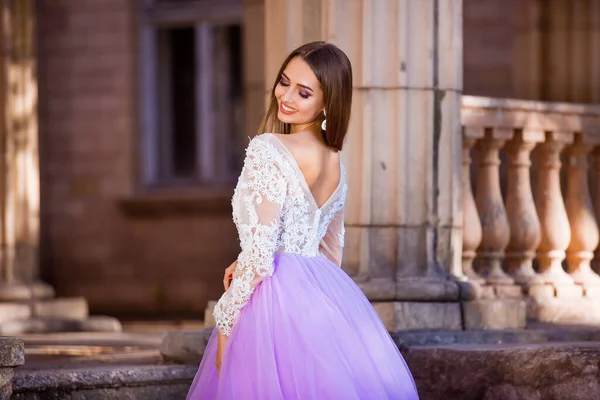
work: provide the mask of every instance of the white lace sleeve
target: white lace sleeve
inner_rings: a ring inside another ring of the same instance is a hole
[[[339,266],[341,266],[342,260],[342,256],[344,245],[345,228],[344,225],[344,209],[342,208],[337,211],[327,229],[327,231],[320,243],[319,250],[321,254],[329,259]]]
[[[274,268],[274,253],[278,248],[281,210],[286,196],[286,182],[280,170],[279,152],[270,144],[259,137],[252,140],[246,151],[246,158],[233,199],[233,217],[238,230],[241,248],[241,252],[238,257],[238,264],[230,286],[215,306],[214,313],[217,328],[228,337],[239,318],[241,311],[249,300],[254,290],[261,281],[272,275]]]

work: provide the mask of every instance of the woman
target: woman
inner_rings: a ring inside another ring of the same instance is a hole
[[[269,107],[259,130],[260,135],[254,138],[247,147],[245,163],[232,200],[234,221],[238,230],[242,250],[236,262],[226,270],[224,282],[226,291],[216,305],[214,313],[216,325],[187,399],[325,400],[382,399],[414,400],[418,398],[413,379],[400,353],[370,303],[348,275],[340,268],[344,241],[344,205],[347,187],[340,154],[349,122],[352,93],[352,67],[345,54],[332,44],[314,42],[302,46],[292,52],[283,63],[272,90]]]

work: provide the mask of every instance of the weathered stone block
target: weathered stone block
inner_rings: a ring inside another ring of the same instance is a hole
[[[89,314],[87,300],[82,297],[74,297],[72,298],[59,298],[34,302],[32,306],[34,317],[47,318],[59,318],[79,320],[83,320],[87,318]]]
[[[9,321],[21,320],[29,318],[31,315],[31,309],[28,305],[24,304],[6,303],[0,303],[0,324],[5,323]]]
[[[523,299],[523,291],[521,287],[517,285],[498,285],[493,287],[495,292],[496,298],[501,299]]]
[[[393,280],[389,279],[370,279],[366,281],[355,281],[361,290],[369,300],[374,301],[385,301],[394,300],[396,293],[396,284]]]
[[[481,298],[483,292],[482,287],[479,283],[468,281],[455,280],[455,282],[459,288],[460,292],[460,300],[464,301],[468,301],[475,300]]]
[[[407,302],[374,302],[373,306],[389,332],[396,332],[406,330],[438,329],[457,330],[462,329],[461,322],[460,307],[459,303],[408,302]]]
[[[216,322],[213,314],[217,301],[212,300],[208,302],[207,307],[204,313],[204,325],[206,328],[213,327],[215,326]]]
[[[407,301],[442,302],[447,301],[449,302],[458,301],[460,297],[458,284],[452,280],[432,279],[427,279],[398,279],[396,282],[396,299]]]
[[[465,329],[517,329],[524,328],[526,323],[526,307],[525,302],[518,300],[481,300],[462,303],[464,318]]]
[[[14,393],[11,400],[33,400],[50,399],[73,400],[89,399],[98,400],[129,399],[159,400],[164,399],[184,399],[197,369],[197,365],[172,365],[114,366],[104,367],[67,369],[63,368],[31,371],[32,370],[17,370],[13,380]]]
[[[24,344],[22,340],[17,338],[11,337],[0,337],[0,367],[15,367],[23,365],[25,360],[24,357]]]
[[[160,347],[160,352],[165,360],[181,363],[198,364],[202,358],[206,346],[213,329],[206,329],[201,331],[175,331],[167,332],[164,337]]]
[[[466,345],[415,347],[404,349],[403,355],[414,377],[421,398],[431,400],[567,400],[600,399],[598,360],[600,356],[600,347],[597,343],[583,344],[577,343],[567,344],[543,343],[543,344],[501,345]]]
[[[122,326],[119,320],[116,318],[108,316],[91,316],[84,320],[78,322],[79,327],[78,331],[87,332],[122,332]]]
[[[555,296],[555,288],[551,285],[532,285],[527,288],[527,296],[536,300],[541,301],[554,298]]]
[[[532,298],[527,298],[527,317],[532,320],[544,322],[570,324],[596,324],[600,323],[600,307],[598,307],[598,299],[592,298],[578,298],[580,299],[557,298],[537,300]]]
[[[24,364],[24,346],[23,341],[17,338],[7,337],[0,337],[0,400],[8,400],[11,398],[12,390],[12,381],[14,369],[15,368]]]
[[[482,287],[482,294],[480,299],[483,300],[492,300],[496,298],[494,287],[489,285],[485,285],[483,286]]]
[[[556,297],[560,298],[569,299],[577,299],[583,297],[583,288],[578,285],[555,285],[555,293]]]

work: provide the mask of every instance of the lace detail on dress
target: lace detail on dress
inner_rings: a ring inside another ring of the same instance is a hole
[[[296,253],[309,257],[324,255],[340,266],[343,237],[343,209],[346,196],[345,170],[342,166],[340,184],[330,200],[320,209],[316,206],[296,161],[278,138],[268,133],[256,137],[251,141],[246,151],[246,160],[232,199],[233,219],[238,231],[242,251],[238,257],[238,264],[230,288],[223,295],[215,307],[214,314],[217,328],[224,334],[228,336],[257,285],[263,280],[272,275],[274,268],[274,254],[278,252]]]
[[[217,328],[228,337],[232,328],[239,318],[240,311],[248,301],[256,286],[265,278],[272,275],[274,267],[274,254],[279,246],[280,216],[286,195],[286,182],[280,170],[281,160],[264,142],[254,139],[248,147],[246,160],[232,200],[234,221],[237,227],[242,251],[238,257],[238,264],[230,288],[223,295],[215,307],[214,314]]]
[[[345,244],[344,242],[345,240],[345,226],[342,225],[342,228],[339,234],[338,235],[338,241],[341,247],[343,248]]]

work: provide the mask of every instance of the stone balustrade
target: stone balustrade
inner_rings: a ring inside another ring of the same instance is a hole
[[[532,101],[463,96],[461,112],[463,143],[463,274],[496,289],[503,286],[518,285],[523,294],[531,298],[553,298],[580,299],[600,297],[600,277],[593,267],[600,256],[598,218],[600,214],[600,107],[590,105],[536,102]]]

